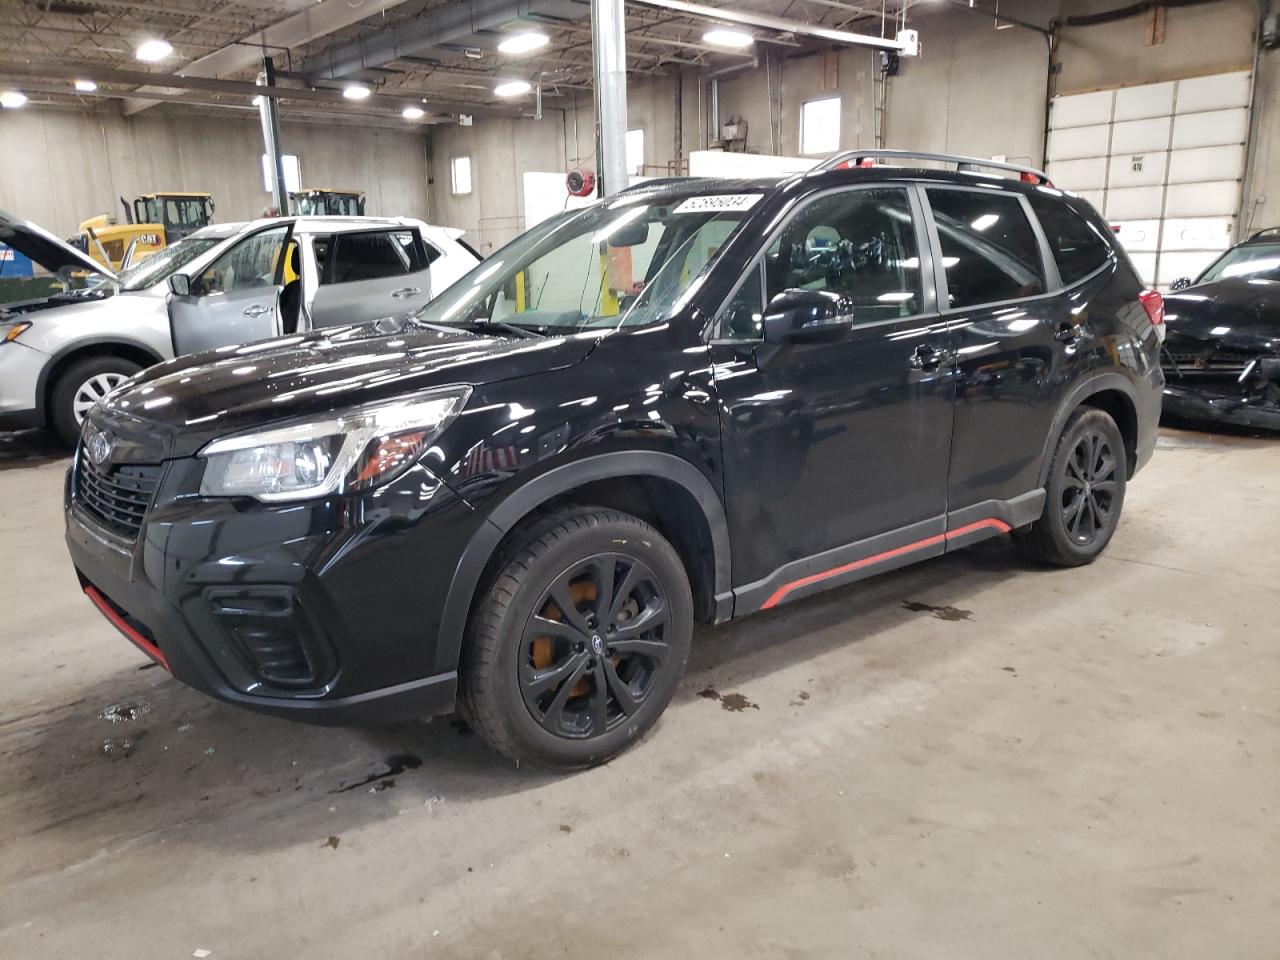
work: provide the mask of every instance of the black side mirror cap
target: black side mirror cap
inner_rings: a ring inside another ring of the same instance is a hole
[[[770,344],[827,342],[842,339],[852,327],[852,309],[846,298],[834,292],[802,289],[787,289],[773,298],[766,308],[763,319],[763,340]]]

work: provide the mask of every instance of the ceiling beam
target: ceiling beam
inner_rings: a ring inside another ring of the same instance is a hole
[[[346,0],[321,0],[313,5],[268,27],[247,34],[238,41],[199,58],[180,70],[179,75],[185,77],[217,78],[246,69],[260,63],[264,53],[282,49],[288,50],[319,39],[376,13],[383,12],[400,4],[405,0],[381,0],[376,10],[365,9],[363,4],[353,4]],[[125,102],[124,115],[136,114],[157,102],[140,97]],[[150,87],[139,92],[153,91],[158,88]]]
[[[628,0],[636,5],[655,8],[698,18],[744,26],[749,26],[821,39],[840,44],[864,46],[886,50],[903,51],[907,49],[907,45],[895,39],[851,32],[805,22],[790,20],[770,15],[740,10],[734,7],[716,7],[686,2],[682,0]]]

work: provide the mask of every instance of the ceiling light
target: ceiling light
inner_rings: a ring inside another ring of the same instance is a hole
[[[402,112],[402,117],[408,120],[415,120],[420,119],[425,115],[425,111],[419,107],[410,105],[405,107]]]
[[[704,42],[718,46],[735,49],[742,49],[754,43],[754,37],[750,34],[744,32],[728,29],[716,28],[705,31],[702,38]]]
[[[510,55],[517,55],[526,54],[541,48],[549,43],[550,39],[546,34],[533,31],[512,35],[501,41],[497,48],[499,52]]]
[[[28,98],[22,92],[13,90],[8,90],[0,93],[0,107],[11,109],[20,108],[26,104]]]
[[[135,52],[136,59],[145,62],[158,62],[168,57],[173,51],[172,45],[164,39],[152,38],[142,42],[136,47]]]
[[[76,90],[80,92],[87,93],[96,91],[97,87],[96,81],[88,80],[76,80],[74,85]]]
[[[531,87],[530,83],[522,80],[513,80],[500,83],[494,89],[494,95],[501,97],[515,97],[526,93],[530,91]]]
[[[343,96],[349,100],[358,101],[366,99],[370,96],[372,91],[369,87],[362,84],[349,84],[343,90]]]

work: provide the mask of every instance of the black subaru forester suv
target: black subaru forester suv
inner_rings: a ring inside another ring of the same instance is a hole
[[[1091,562],[1105,546],[1119,521],[1127,482],[1153,453],[1160,409],[1162,310],[1095,211],[1036,172],[961,158],[884,151],[837,156],[809,172],[777,180],[680,179],[648,183],[538,225],[490,257],[416,315],[190,356],[150,368],[89,414],[66,487],[67,541],[85,593],[126,636],[179,679],[220,699],[277,715],[321,722],[372,721],[461,710],[485,740],[512,758],[565,769],[603,762],[643,736],[674,695],[696,623],[718,623],[1006,533],[1035,560],[1067,566]]]

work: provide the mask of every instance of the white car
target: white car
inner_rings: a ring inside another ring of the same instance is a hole
[[[100,398],[141,369],[174,356],[329,326],[369,322],[415,311],[473,267],[481,258],[461,240],[462,232],[406,218],[336,217],[289,217],[207,226],[115,276],[82,253],[40,228],[0,212],[0,429],[49,426],[73,444],[85,412]],[[29,258],[32,265],[20,279],[14,271]]]

